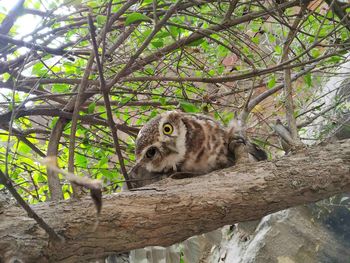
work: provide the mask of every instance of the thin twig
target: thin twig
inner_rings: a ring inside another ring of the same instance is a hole
[[[89,78],[94,59],[94,53],[92,52],[87,63],[86,69],[85,69],[83,78],[78,90],[78,94],[75,99],[74,109],[73,112],[71,124],[70,140],[69,147],[68,172],[74,173],[74,158],[75,140],[75,136],[77,128],[77,124],[79,117],[79,115],[80,107],[84,100],[83,98],[83,94],[88,84],[87,80]],[[80,187],[72,185],[74,193],[74,194],[77,198],[81,193]]]
[[[107,7],[107,11],[106,22],[105,27],[101,34],[102,50],[101,58],[101,62],[102,66],[104,64],[106,49],[106,38],[108,29],[107,27],[109,23],[109,21],[111,14],[111,8],[113,1],[114,0],[110,0]],[[95,56],[97,56],[96,53]]]
[[[324,116],[324,114],[330,111],[335,108],[342,103],[344,103],[348,98],[349,100],[349,96],[346,96],[332,105],[324,109],[314,116],[309,118],[307,118],[307,120],[301,123],[297,124],[297,128],[299,128],[299,129],[307,126],[317,119],[318,118],[322,116]]]
[[[103,94],[104,102],[106,110],[107,116],[107,120],[112,133],[113,140],[116,152],[118,157],[121,170],[124,177],[127,182],[126,182],[129,189],[132,187],[129,181],[129,177],[126,170],[122,153],[120,148],[118,136],[118,132],[114,121],[108,92],[106,85],[105,78],[104,79],[102,64],[101,64],[98,52],[98,48],[95,35],[95,31],[92,18],[90,14],[88,16],[88,21],[94,53],[95,53],[96,63],[99,75],[100,83],[100,87]]]
[[[294,115],[293,89],[292,84],[291,73],[291,69],[284,69],[284,87],[285,101],[284,99],[286,117],[288,124],[289,131],[293,140],[295,145],[300,144],[300,140],[298,137],[298,131],[296,123],[296,119]],[[283,50],[282,57],[281,61],[282,63],[289,60],[289,54],[290,46],[293,41],[295,37],[302,20],[303,16],[302,15],[304,11],[305,7],[302,7],[299,12],[297,17],[293,23],[287,37]]]

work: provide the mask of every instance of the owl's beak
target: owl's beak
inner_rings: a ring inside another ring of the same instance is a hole
[[[169,142],[163,146],[166,148],[172,153],[178,153],[178,150],[176,146],[176,142],[175,140],[171,142]]]
[[[177,148],[173,145],[168,145],[167,148],[173,153],[178,153],[178,152]]]

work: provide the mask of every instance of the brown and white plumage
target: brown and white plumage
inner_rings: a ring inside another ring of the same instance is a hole
[[[232,149],[232,144],[235,140],[235,134],[232,127],[226,127],[214,119],[204,115],[185,113],[177,111],[169,111],[163,113],[149,121],[140,131],[136,140],[136,163],[130,174],[133,186],[138,187],[157,181],[170,174],[176,172],[189,172],[201,174],[207,173],[219,169],[229,167],[235,164],[235,155]]]

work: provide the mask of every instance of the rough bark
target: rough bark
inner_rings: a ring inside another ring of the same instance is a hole
[[[267,214],[290,207],[319,200],[333,195],[337,193],[350,191],[350,140],[320,146],[312,147],[273,161],[242,165],[219,171],[199,177],[182,179],[167,179],[143,189],[106,196],[97,227],[96,224],[96,213],[91,200],[85,199],[78,201],[73,200],[44,203],[32,206],[37,213],[65,239],[60,244],[49,241],[45,232],[18,207],[0,208],[0,257],[6,262],[16,257],[26,262],[85,262],[105,256],[116,251],[125,251],[150,245],[161,245],[166,246],[183,240],[194,235],[213,230],[224,225],[260,218]]]

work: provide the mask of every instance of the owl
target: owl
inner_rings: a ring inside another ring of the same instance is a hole
[[[185,113],[177,111],[169,111],[163,113],[147,122],[140,131],[136,140],[136,163],[129,173],[132,188],[140,187],[160,180],[168,176],[177,172],[182,172],[200,174],[204,174],[216,170],[229,167],[235,165],[238,158],[235,148],[239,145],[247,145],[245,147],[251,156],[258,160],[266,159],[266,153],[254,145],[248,142],[236,133],[238,129],[231,125],[226,127],[219,122],[212,118],[204,115],[198,114]]]

